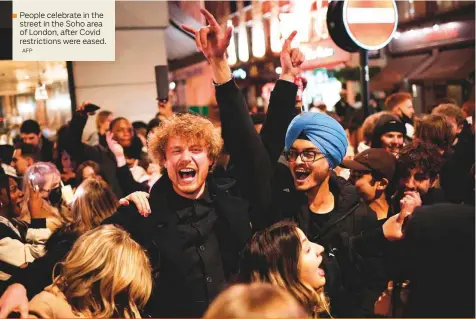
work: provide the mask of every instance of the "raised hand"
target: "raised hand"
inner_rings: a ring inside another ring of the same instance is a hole
[[[77,105],[76,112],[82,115],[93,115],[96,113],[94,112],[86,113],[85,110],[85,106],[91,103],[91,101],[85,101],[87,102],[82,102],[78,107]]]
[[[400,213],[391,217],[384,223],[383,228],[383,232],[385,237],[390,241],[399,240],[404,237],[403,226],[405,219],[413,213],[416,207],[421,206],[422,204],[420,196],[418,192],[405,192],[404,198],[400,201],[401,207]]]
[[[280,55],[280,60],[282,71],[280,78],[286,80],[290,81],[294,81],[294,77],[301,73],[300,65],[304,62],[305,58],[303,53],[299,49],[295,48],[296,49],[291,49],[291,43],[298,32],[294,31],[289,36],[285,41],[282,48]]]
[[[124,157],[124,150],[122,146],[115,140],[113,138],[113,133],[109,132],[106,132],[106,140],[109,148],[114,155],[115,155],[116,159],[122,157]]]
[[[182,29],[194,35],[196,43],[197,49],[202,52],[209,61],[215,59],[224,59],[226,50],[229,45],[233,29],[231,26],[227,27],[225,31],[223,31],[213,15],[205,9],[201,8],[200,11],[204,16],[208,23],[208,25],[197,30],[190,26],[182,25]]]

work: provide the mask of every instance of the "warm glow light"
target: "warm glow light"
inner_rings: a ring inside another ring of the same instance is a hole
[[[48,98],[48,94],[46,89],[45,84],[38,84],[35,91],[35,100],[47,100]]]
[[[281,37],[280,28],[280,24],[278,16],[279,16],[279,6],[273,1],[272,5],[270,23],[270,41],[271,51],[275,53],[279,53],[281,50],[281,46],[280,35]]]
[[[282,67],[276,67],[275,70],[275,71],[279,76],[282,72]]]
[[[293,30],[291,31],[297,30],[298,32],[297,36],[298,42],[308,42],[310,37],[311,8],[314,1],[312,0],[292,0],[292,4],[293,10],[292,9],[293,21],[292,26]]]
[[[18,108],[19,112],[22,113],[30,113],[34,112],[34,105],[30,103],[19,103]]]
[[[246,25],[242,22],[239,27],[238,38],[238,58],[243,62],[247,62],[249,59],[248,38],[247,35]]]
[[[233,65],[237,63],[236,49],[235,44],[234,35],[234,31],[232,31],[232,35],[231,38],[230,43],[227,49],[228,63],[231,65]],[[232,22],[233,21],[229,20],[227,22],[227,27],[233,26]]]
[[[64,109],[66,110],[71,108],[71,101],[68,95],[57,95],[49,100],[47,104],[48,107],[53,110],[59,110]]]
[[[254,22],[253,20],[252,35],[252,52],[254,57],[256,57],[260,58],[264,56],[266,52],[264,28],[263,26],[263,22],[260,20],[255,20]]]

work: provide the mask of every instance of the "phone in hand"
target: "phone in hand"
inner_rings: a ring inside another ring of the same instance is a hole
[[[31,185],[33,190],[36,192],[39,192],[40,188],[38,184],[36,183],[36,179],[34,174],[30,174],[29,179]]]
[[[90,104],[87,104],[84,108],[84,112],[89,113],[95,112],[96,111],[100,109],[100,107],[94,104],[88,103]]]

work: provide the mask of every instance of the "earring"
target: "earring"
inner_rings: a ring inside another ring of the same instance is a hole
[[[3,202],[0,202],[0,208],[3,208],[4,204],[3,206]]]

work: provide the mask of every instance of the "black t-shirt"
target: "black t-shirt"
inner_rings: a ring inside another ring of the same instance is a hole
[[[319,233],[319,230],[322,229],[325,224],[329,221],[332,211],[328,213],[322,214],[315,213],[313,212],[309,209],[310,223],[311,230],[311,234],[314,234]]]

